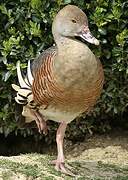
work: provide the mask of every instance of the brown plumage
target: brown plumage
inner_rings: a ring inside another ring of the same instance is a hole
[[[87,41],[96,45],[100,42],[95,38],[91,34],[88,27],[88,23],[86,15],[76,6],[68,5],[59,12],[55,18],[52,27],[53,35],[56,43],[56,47],[52,47],[45,51],[33,62],[32,67],[32,74],[29,61],[28,64],[27,78],[23,80],[20,70],[20,64],[17,65],[17,70],[20,87],[14,84],[13,87],[17,92],[17,97],[15,98],[17,102],[24,105],[22,114],[26,117],[26,121],[30,121],[35,120],[40,131],[47,133],[46,120],[48,119],[56,121],[61,123],[58,129],[57,134],[57,143],[58,155],[57,160],[53,162],[55,165],[56,169],[68,174],[72,175],[72,173],[66,170],[64,165],[63,144],[63,140],[65,131],[67,124],[73,120],[83,112],[88,113],[92,108],[96,102],[100,95],[103,86],[104,76],[102,66],[99,59],[98,60],[88,47],[88,46],[79,40],[75,39],[76,35]]]
[[[35,74],[33,83],[32,87],[33,97],[35,102],[39,105],[45,105],[48,109],[48,105],[52,106],[52,105],[58,109],[59,109],[63,110],[67,112],[70,111],[77,111],[84,112],[89,111],[90,108],[95,104],[96,100],[99,96],[100,95],[103,84],[103,70],[99,60],[97,58],[98,70],[97,74],[95,78],[95,82],[85,89],[84,89],[80,87],[76,88],[70,87],[65,88],[65,86],[61,83],[57,82],[57,79],[54,73],[53,74],[53,69],[54,59],[57,53],[56,54],[57,49],[55,48],[53,53],[49,50],[45,57],[43,57],[43,62],[39,67],[39,68]],[[79,84],[78,81],[77,84]]]

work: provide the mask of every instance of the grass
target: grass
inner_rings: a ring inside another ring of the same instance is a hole
[[[114,171],[116,173],[127,173],[128,175],[128,167],[127,166],[122,168],[122,167],[117,166],[113,164],[105,164],[100,161],[98,163],[99,168],[100,168],[106,171]]]
[[[9,178],[13,176],[13,172],[11,171],[4,171],[3,173],[2,171],[2,176],[3,180],[9,180],[11,179]]]
[[[72,166],[73,172],[77,174],[75,178],[64,175],[59,172],[55,171],[53,166],[48,162],[54,158],[52,157],[47,155],[33,154],[25,154],[27,155],[23,155],[15,157],[14,160],[9,158],[1,157],[0,160],[0,170],[1,168],[0,178],[3,180],[11,180],[12,175],[13,176],[15,177],[23,175],[25,180],[27,180],[28,177],[33,180],[37,179],[37,178],[41,180],[55,180],[61,177],[61,179],[67,180],[71,180],[75,179],[80,180],[127,180],[128,178],[128,167],[120,167],[115,165],[109,164],[105,164],[101,162],[91,162],[81,161],[83,160],[77,161],[69,162],[69,165]],[[24,160],[25,158],[26,156],[26,161]]]
[[[33,165],[27,164],[19,163],[4,159],[0,160],[0,168],[7,169],[11,170],[12,172],[17,173],[17,172],[20,173],[25,174],[27,176],[32,176],[34,178],[38,177],[40,174],[39,167],[38,169],[37,165]],[[5,174],[9,174],[5,172],[5,173],[4,177],[5,175],[8,176]]]

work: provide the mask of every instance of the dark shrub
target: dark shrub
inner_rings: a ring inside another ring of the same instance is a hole
[[[67,4],[75,4],[85,11],[89,19],[90,28],[93,33],[101,42],[100,46],[96,47],[92,45],[89,46],[101,60],[104,67],[105,75],[105,83],[102,95],[91,117],[87,117],[86,121],[82,118],[82,120],[73,122],[70,126],[67,131],[72,133],[72,136],[78,134],[78,136],[87,131],[87,128],[90,133],[95,130],[101,132],[110,127],[110,121],[115,118],[120,119],[127,112],[128,102],[128,44],[127,46],[128,38],[128,32],[126,20],[128,16],[128,5],[127,1],[119,0],[115,1],[105,0],[94,0],[90,1],[78,0],[59,0],[55,1],[47,0],[16,0],[18,1],[10,0],[1,0],[0,7],[0,108],[0,132],[7,134],[14,130],[17,132],[17,125],[14,118],[15,110],[14,112],[15,107],[14,98],[15,93],[11,87],[11,83],[16,82],[16,63],[19,59],[22,63],[22,68],[25,68],[27,60],[35,58],[40,52],[53,44],[53,38],[51,32],[51,26],[53,18],[60,9]],[[75,131],[77,125],[79,128],[79,132]],[[27,132],[21,130],[21,132]]]

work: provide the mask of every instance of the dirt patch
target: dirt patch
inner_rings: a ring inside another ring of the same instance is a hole
[[[108,135],[96,135],[87,139],[86,138],[84,142],[78,144],[78,143],[67,148],[67,152],[66,153],[68,158],[75,159],[91,160],[96,161],[101,161],[105,163],[109,163],[123,165],[128,165],[128,132],[115,132]]]

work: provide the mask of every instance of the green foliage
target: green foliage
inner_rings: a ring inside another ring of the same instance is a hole
[[[25,68],[27,60],[35,58],[40,52],[53,44],[53,38],[51,32],[51,27],[52,21],[57,12],[64,6],[70,3],[78,6],[85,11],[89,19],[89,25],[92,32],[101,42],[100,47],[94,47],[92,44],[90,47],[101,60],[104,67],[105,75],[105,83],[103,93],[101,99],[96,107],[92,117],[87,121],[84,120],[80,123],[76,123],[82,133],[85,133],[87,128],[91,133],[91,129],[95,129],[95,119],[105,119],[114,118],[115,115],[121,116],[127,112],[128,102],[128,48],[127,44],[128,40],[128,33],[126,20],[128,16],[128,10],[127,12],[128,2],[121,0],[95,0],[89,1],[79,0],[81,1],[73,0],[59,0],[53,1],[47,0],[16,0],[18,1],[10,0],[1,0],[0,5],[0,108],[0,122],[1,132],[5,132],[7,134],[16,129],[16,125],[14,115],[15,106],[14,99],[15,92],[11,89],[11,83],[16,83],[16,63],[19,59],[22,63],[22,68]],[[99,128],[104,129],[104,126],[98,123],[97,129]],[[74,133],[74,127],[73,123],[71,127]]]

